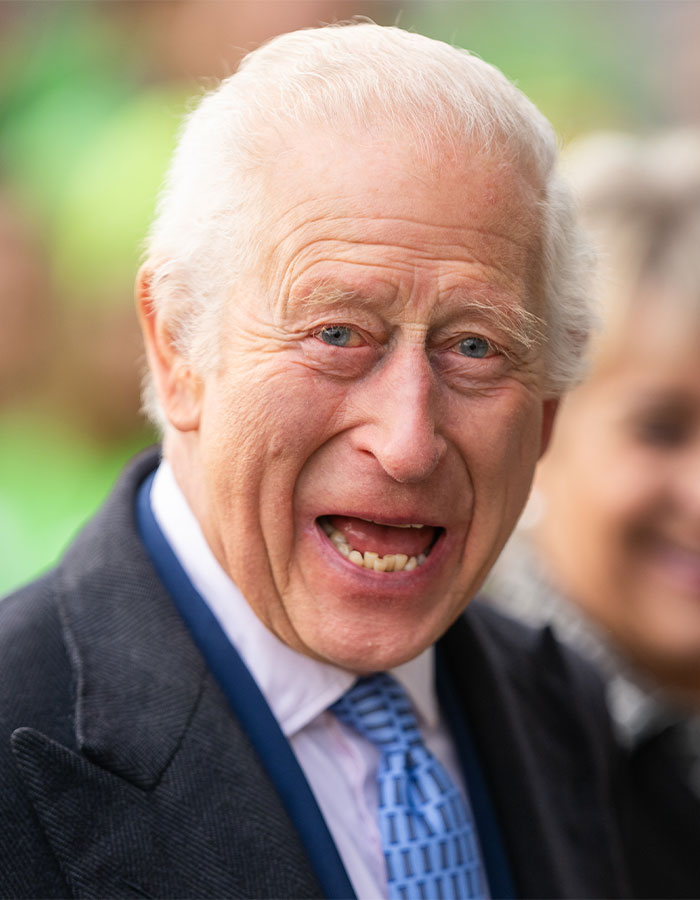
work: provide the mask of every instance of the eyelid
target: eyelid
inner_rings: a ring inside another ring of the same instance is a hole
[[[342,322],[327,322],[318,326],[312,330],[311,335],[330,347],[337,346],[341,349],[354,349],[363,345],[367,345],[369,341],[363,331],[355,326]],[[338,328],[348,329],[352,335],[356,336],[360,340],[344,345],[334,345],[324,341],[319,337],[320,333],[327,329]]]
[[[471,338],[475,338],[485,341],[489,348],[486,356],[480,358],[485,359],[498,355],[510,358],[508,352],[497,342],[491,338],[477,332],[466,332],[450,342],[449,349],[453,350],[468,360],[470,357],[466,356],[459,351],[459,346],[462,342]]]

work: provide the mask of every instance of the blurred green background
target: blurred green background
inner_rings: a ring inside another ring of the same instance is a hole
[[[565,142],[588,130],[614,129],[638,132],[700,123],[700,3],[690,0],[599,2],[595,0],[434,0],[398,3],[313,0],[112,0],[108,2],[0,2],[0,593],[24,582],[51,564],[106,493],[122,465],[135,450],[155,440],[139,416],[141,349],[132,303],[132,285],[158,188],[182,117],[193,97],[233,70],[242,54],[273,34],[362,14],[382,24],[398,24],[464,46],[502,68],[549,116]]]

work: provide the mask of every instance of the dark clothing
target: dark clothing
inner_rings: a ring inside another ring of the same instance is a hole
[[[622,762],[618,769],[620,831],[633,896],[639,898],[700,898],[700,859],[697,836],[700,825],[700,714],[679,706],[670,693],[635,667],[617,649],[608,634],[576,604],[568,600],[553,584],[544,559],[537,553],[525,534],[516,534],[508,543],[488,581],[493,604],[499,609],[536,628],[548,623],[559,641],[580,654],[594,666],[606,685],[606,703],[620,748]]]
[[[135,528],[134,499],[139,484],[158,461],[152,452],[133,462],[98,515],[89,523],[55,571],[0,603],[0,897],[320,897],[320,886],[299,837],[259,759],[156,574]],[[560,648],[548,631],[529,630],[475,603],[441,641],[441,655],[471,731],[497,816],[518,893],[522,897],[614,897],[622,894],[615,833],[608,810],[612,747],[597,681],[585,666]]]
[[[631,750],[625,770],[626,785],[621,807],[623,819],[621,829],[627,856],[633,897],[643,898],[700,898],[700,853],[698,849],[698,833],[700,829],[700,796],[697,785],[698,778],[696,748],[692,754],[686,753],[684,728],[673,726],[643,740]]]

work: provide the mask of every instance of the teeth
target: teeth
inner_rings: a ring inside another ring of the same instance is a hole
[[[388,572],[411,571],[424,563],[428,554],[424,553],[409,558],[406,554],[399,553],[391,554],[381,557],[378,553],[371,551],[360,552],[351,547],[343,533],[331,526],[327,521],[323,521],[321,525],[323,530],[341,555],[349,560],[357,566],[379,572]],[[424,527],[421,525],[398,526],[401,527]]]
[[[394,571],[400,571],[404,569],[408,561],[408,556],[404,554],[398,553],[400,554],[395,554],[395,558]]]
[[[359,551],[353,550],[349,554],[349,560],[358,566],[362,568],[364,564],[363,555]]]

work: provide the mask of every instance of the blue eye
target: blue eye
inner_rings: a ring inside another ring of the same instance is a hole
[[[476,336],[470,336],[459,342],[458,347],[459,352],[468,357],[473,358],[484,358],[489,354],[492,348],[489,342],[484,338]]]
[[[333,346],[344,347],[349,345],[353,338],[353,330],[347,326],[339,325],[331,325],[323,328],[316,333],[317,337],[324,342]]]

